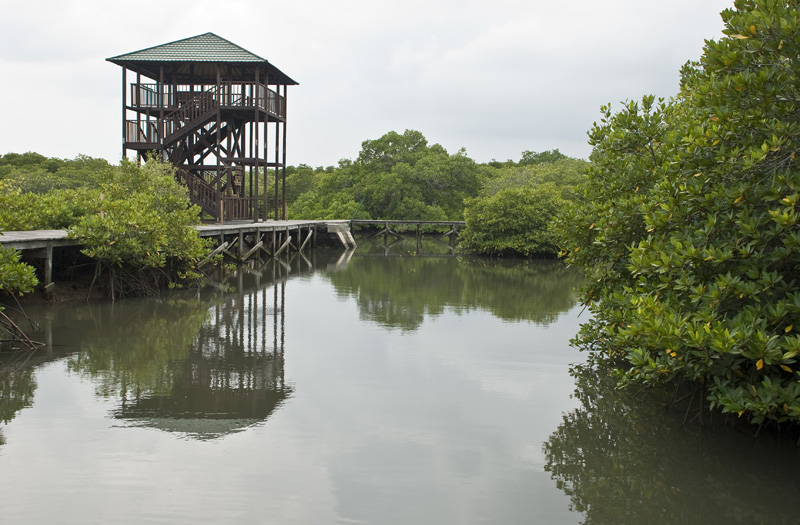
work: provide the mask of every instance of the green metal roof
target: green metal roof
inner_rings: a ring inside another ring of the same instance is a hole
[[[180,66],[180,64],[199,64],[191,69],[194,75],[206,76],[212,73],[201,64],[238,64],[234,74],[245,75],[254,68],[262,68],[270,74],[270,80],[274,80],[278,83],[295,85],[297,83],[263,58],[213,33],[209,32],[204,34],[108,58],[108,61],[141,73],[152,78],[156,78],[158,68],[156,64],[168,65],[180,74],[188,74],[188,69]]]
[[[148,48],[106,59],[110,61],[168,61],[191,62],[267,62],[266,60],[221,37],[210,32],[204,34]]]

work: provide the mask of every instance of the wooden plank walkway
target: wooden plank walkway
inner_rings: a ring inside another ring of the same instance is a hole
[[[288,220],[284,221],[264,221],[260,222],[240,221],[223,224],[204,224],[196,227],[199,236],[203,238],[218,238],[218,246],[214,253],[223,253],[236,260],[242,262],[261,250],[273,258],[292,247],[297,251],[302,251],[311,240],[315,240],[321,234],[325,234],[349,250],[355,248],[355,242],[350,231],[349,221],[343,220],[309,221],[303,220]],[[0,246],[22,251],[25,257],[44,260],[42,280],[46,293],[53,288],[52,276],[53,248],[78,247],[82,244],[76,239],[69,238],[67,230],[34,230],[32,231],[3,231],[0,237]]]
[[[427,226],[443,226],[452,228],[465,227],[465,221],[436,221],[414,220],[364,220],[356,219],[352,221],[353,225],[376,226],[382,226],[386,227],[391,226],[418,226],[422,227]]]
[[[465,221],[434,221],[412,220],[351,220],[353,231],[357,226],[372,227],[383,227],[378,231],[371,234],[367,237],[369,240],[384,234],[385,242],[390,235],[399,240],[403,238],[403,233],[408,234],[407,228],[414,228],[413,232],[419,239],[425,227],[443,227],[448,228],[447,232],[439,235],[449,237],[452,244],[460,230],[466,226]],[[402,231],[397,227],[403,227]]]
[[[0,237],[0,246],[21,250],[38,249],[45,248],[49,246],[79,246],[78,240],[67,238],[67,230],[35,230],[31,231],[4,231]]]
[[[302,229],[324,227],[332,231],[340,230],[348,225],[348,221],[344,220],[311,221],[299,220],[288,220],[286,221],[247,222],[233,222],[226,224],[205,224],[196,226],[199,237],[214,237],[241,233],[294,231]],[[29,231],[0,231],[0,246],[23,250],[45,248],[49,246],[80,246],[79,240],[68,238],[68,230],[33,230]]]

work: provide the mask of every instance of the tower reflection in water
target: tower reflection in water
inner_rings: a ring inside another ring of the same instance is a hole
[[[283,403],[290,397],[292,390],[286,383],[284,372],[284,338],[286,279],[289,267],[272,268],[286,274],[276,279],[271,286],[260,283],[264,275],[256,275],[256,289],[250,288],[243,278],[246,272],[240,270],[238,292],[226,294],[210,308],[208,318],[201,326],[184,360],[168,364],[171,387],[162,392],[133,389],[124,392],[119,408],[115,410],[114,417],[127,421],[134,426],[151,427],[199,439],[214,439],[264,422]]]

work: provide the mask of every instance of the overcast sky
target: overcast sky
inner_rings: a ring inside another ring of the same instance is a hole
[[[476,161],[519,159],[523,150],[540,151],[557,148],[569,156],[588,157],[587,131],[598,117],[600,105],[653,94],[667,97],[677,92],[680,65],[700,57],[705,39],[719,39],[723,26],[719,13],[734,0],[403,0],[139,0],[132,2],[101,0],[4,1],[0,21],[0,116],[0,153],[33,151],[67,159],[83,154],[118,162],[121,152],[121,68],[104,59],[210,31],[270,61],[301,84],[288,89],[288,164],[335,165],[341,158],[356,158],[363,140],[377,138],[390,130],[416,129],[454,154],[463,146]]]

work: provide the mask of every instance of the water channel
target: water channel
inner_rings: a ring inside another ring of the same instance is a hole
[[[47,343],[21,370],[0,379],[0,514],[3,523],[303,523],[492,524],[743,523],[798,523],[794,506],[799,487],[797,448],[769,435],[758,440],[726,427],[699,428],[681,425],[681,415],[665,411],[656,396],[633,398],[612,388],[609,379],[581,366],[585,357],[568,345],[581,320],[575,294],[581,275],[553,261],[502,261],[456,257],[445,243],[405,241],[389,248],[362,240],[355,253],[320,250],[261,263],[224,277],[211,289],[150,299],[28,307],[39,328],[34,337]]]

